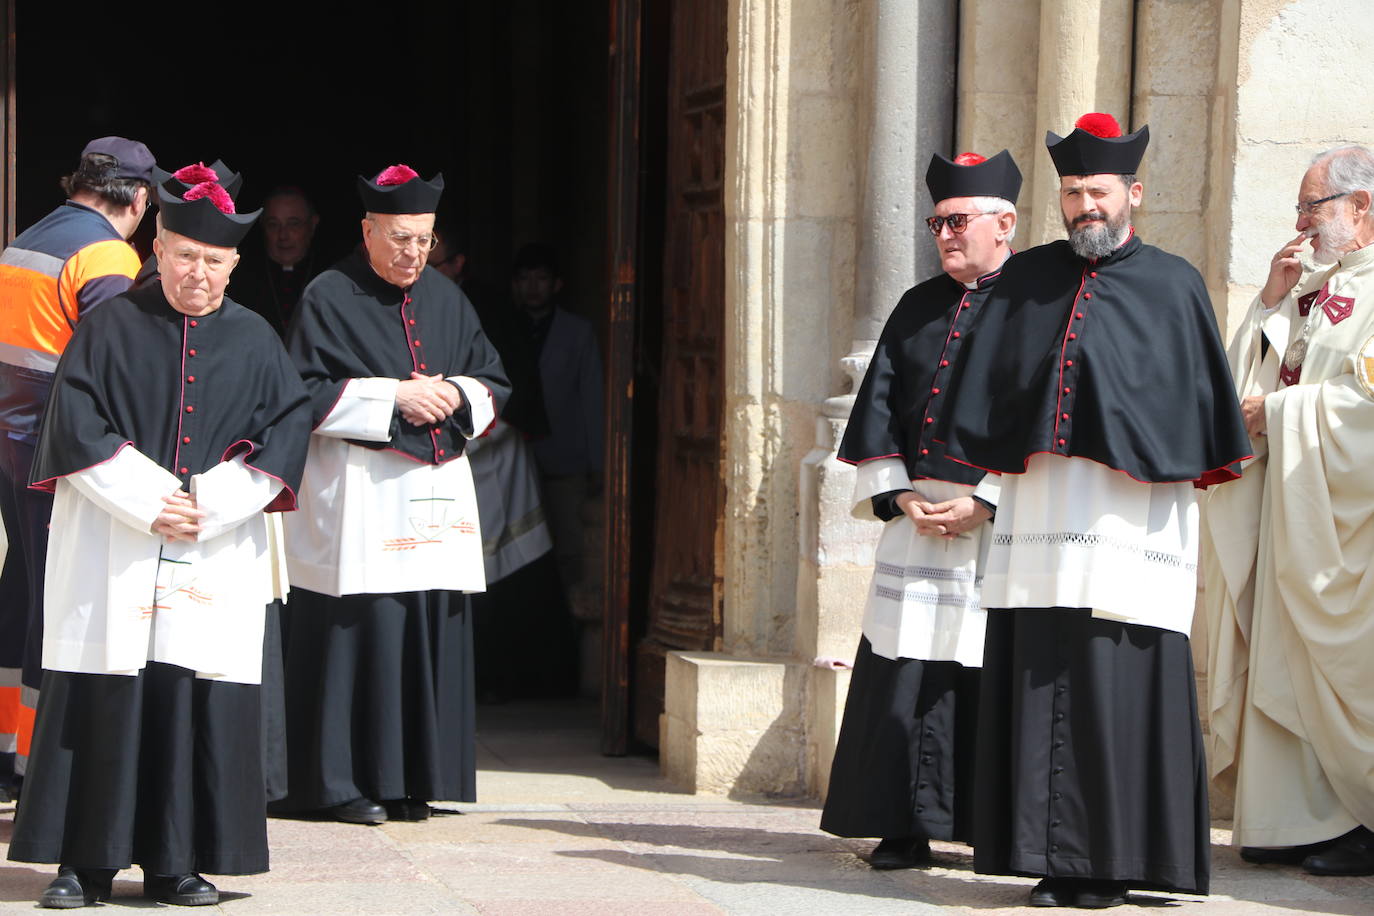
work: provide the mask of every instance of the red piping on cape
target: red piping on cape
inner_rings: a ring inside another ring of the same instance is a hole
[[[126,440],[107,458],[81,469],[35,482],[29,485],[28,489],[49,493],[55,493],[55,481],[61,477],[65,477],[86,471],[114,460],[125,447],[133,446],[132,440]]]
[[[1136,478],[1128,472],[1113,467],[1090,457],[1065,455],[1051,451],[1033,451],[1024,459],[1022,471],[997,471],[947,455],[949,460],[990,473],[999,474],[1022,474],[1026,472],[1030,458],[1040,454],[1046,454],[1061,458],[1076,458],[1093,462],[1115,472],[1122,473],[1134,481],[1145,484],[1190,482],[1198,489],[1204,489],[1209,486],[1239,479],[1241,475],[1229,469],[1229,465],[1251,459],[1253,454],[1237,458],[1225,465],[1204,472],[1198,478],[1169,481],[1147,481]]]
[[[221,462],[230,460],[238,454],[244,454],[244,465],[261,474],[279,482],[283,486],[280,492],[263,508],[262,512],[272,512],[293,511],[297,510],[297,497],[294,491],[279,477],[252,464],[248,460],[255,451],[259,450],[250,440],[241,439],[228,446],[221,457]],[[236,452],[240,445],[246,446],[246,451]]]

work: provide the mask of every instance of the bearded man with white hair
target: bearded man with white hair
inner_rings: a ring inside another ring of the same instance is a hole
[[[1258,864],[1291,863],[1319,875],[1374,875],[1374,682],[1369,673],[1374,651],[1374,474],[1369,473],[1374,437],[1374,154],[1362,146],[1345,146],[1317,155],[1301,181],[1296,208],[1298,236],[1274,254],[1267,280],[1228,351],[1255,455],[1239,480],[1216,489],[1208,501],[1206,516],[1211,728],[1209,755],[1213,777],[1235,782],[1234,840],[1246,860]],[[1310,263],[1302,247],[1311,241]]]

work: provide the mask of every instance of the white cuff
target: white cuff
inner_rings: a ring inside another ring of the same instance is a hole
[[[389,378],[356,378],[348,381],[334,407],[313,432],[321,436],[383,442],[390,440],[397,388],[401,380]]]
[[[245,465],[243,456],[237,456],[191,478],[191,493],[195,496],[197,507],[206,512],[197,541],[204,542],[233,528],[256,515],[273,500],[282,487],[282,482]]]
[[[998,505],[1001,487],[1001,476],[996,473],[988,472],[974,489],[972,496],[982,499],[994,507]]]
[[[165,506],[162,497],[171,495],[181,487],[180,479],[140,452],[130,444],[122,447],[111,459],[86,469],[67,475],[66,479],[85,497],[123,523],[143,534],[151,534],[151,526]]]
[[[495,404],[489,389],[478,380],[465,376],[451,376],[446,379],[457,386],[462,392],[470,412],[472,427],[470,432],[464,431],[465,438],[471,439],[482,435],[488,431],[496,417]]]
[[[870,502],[871,498],[880,494],[896,490],[911,490],[912,486],[904,462],[899,457],[887,457],[865,461],[857,466],[852,513],[856,518],[867,519],[873,518]]]

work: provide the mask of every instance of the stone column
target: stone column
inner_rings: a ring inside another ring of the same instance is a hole
[[[1115,115],[1127,132],[1132,129],[1129,105],[1132,67],[1133,0],[1041,0],[1040,8],[1035,150],[1033,167],[1021,166],[1029,181],[1023,193],[1022,224],[1028,231],[1022,244],[1038,244],[1064,236],[1057,194],[1058,178],[1043,142],[1044,130],[1067,135],[1077,118],[1088,111],[1104,111]]]
[[[879,525],[854,519],[850,512],[855,470],[835,457],[860,382],[887,317],[905,290],[939,270],[939,261],[922,221],[932,206],[923,179],[932,153],[951,154],[953,142],[955,57],[957,10],[953,0],[877,0],[867,8],[871,52],[867,132],[860,135],[859,149],[867,151],[859,223],[853,345],[840,364],[849,379],[848,392],[826,399],[816,423],[816,445],[803,461],[801,472],[801,553],[797,583],[798,651],[802,658],[853,659]],[[824,792],[848,683],[848,670],[817,666],[814,670],[807,736],[810,789],[816,795]]]

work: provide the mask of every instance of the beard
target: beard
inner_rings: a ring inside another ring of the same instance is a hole
[[[1342,213],[1338,213],[1319,225],[1306,230],[1309,239],[1319,234],[1319,241],[1314,247],[1314,261],[1319,264],[1327,264],[1337,262],[1343,254],[1353,249],[1355,240],[1355,225]]]
[[[1109,254],[1124,241],[1129,231],[1130,207],[1126,206],[1113,216],[1109,217],[1101,213],[1085,214],[1072,221],[1064,219],[1065,227],[1069,234],[1068,240],[1074,253],[1083,259],[1096,260]]]

